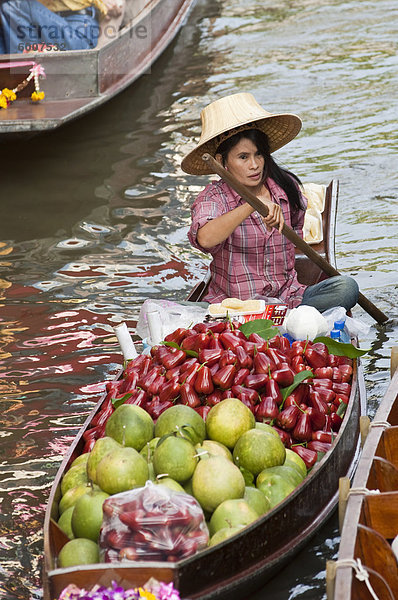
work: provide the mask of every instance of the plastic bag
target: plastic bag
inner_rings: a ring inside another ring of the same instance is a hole
[[[161,331],[158,332],[161,340],[168,334],[180,327],[184,327],[188,328],[195,324],[203,321],[207,313],[207,306],[203,306],[199,303],[189,303],[183,304],[167,300],[149,300],[144,302],[141,308],[136,328],[136,333],[150,344],[151,340],[148,318],[148,313],[155,311],[159,313]]]
[[[329,331],[332,329],[335,321],[341,320],[345,319],[345,325],[347,328],[349,335],[355,337],[366,336],[369,332],[370,326],[359,320],[351,317],[347,316],[345,307],[338,306],[340,307],[334,307],[323,312],[322,314],[325,318],[328,324]]]
[[[295,340],[312,340],[321,335],[325,335],[328,331],[328,325],[327,321],[324,317],[324,312],[322,315],[316,308],[306,305],[299,305],[299,306],[290,310],[283,324],[283,330]]]
[[[165,486],[148,481],[145,486],[114,495],[105,500],[103,506],[104,517],[99,540],[101,557],[104,562],[111,562],[131,560],[160,561],[176,561],[194,554],[208,545],[209,535],[202,510],[196,499],[186,493],[174,491]]]

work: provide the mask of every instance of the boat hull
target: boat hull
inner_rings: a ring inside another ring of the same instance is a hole
[[[138,562],[85,566],[69,569],[56,569],[56,557],[61,547],[67,540],[51,517],[57,518],[57,504],[62,476],[74,458],[83,451],[83,433],[102,404],[102,399],[87,419],[59,470],[52,488],[44,523],[44,600],[53,600],[70,582],[85,588],[97,584],[110,585],[114,579],[127,588],[144,584],[151,576],[166,582],[173,582],[183,598],[188,596],[191,600],[236,599],[249,596],[288,563],[330,517],[338,501],[339,477],[344,476],[352,477],[359,457],[359,418],[364,413],[366,395],[362,368],[359,359],[354,362],[354,368],[350,400],[343,423],[332,447],[299,486],[282,502],[234,537],[177,563],[154,563]],[[317,249],[334,265],[334,225],[337,206],[338,183],[333,181],[326,190],[324,222],[324,239]],[[315,283],[324,276],[318,267],[312,268],[306,257],[298,255],[300,277],[306,277],[309,283]],[[198,284],[190,296],[191,300],[200,300],[206,292],[206,284]]]
[[[328,568],[333,572],[330,578],[328,600],[367,600],[372,598],[365,581],[357,578],[352,565],[360,560],[364,568],[369,574],[369,582],[379,598],[398,598],[398,566],[389,543],[398,533],[398,370],[396,370],[385,395],[376,413],[365,442],[351,490],[357,491],[349,495],[345,512],[337,563],[331,562]],[[379,492],[368,494],[366,490]],[[349,565],[344,566],[344,561],[349,561]]]
[[[167,582],[172,581],[183,597],[200,600],[220,598],[239,598],[257,589],[287,563],[309,540],[330,516],[338,501],[339,478],[343,475],[352,476],[359,456],[359,418],[364,410],[364,391],[361,387],[361,366],[356,364],[354,371],[351,398],[343,424],[332,448],[288,498],[232,539],[207,549],[188,559],[173,564],[141,562],[115,565],[109,564],[63,569],[55,569],[57,552],[67,540],[61,535],[51,517],[57,517],[57,501],[62,476],[73,458],[81,452],[83,444],[82,435],[101,405],[101,400],[84,425],[60,468],[51,493],[44,526],[45,562],[44,576],[46,593],[45,600],[54,599],[70,582],[85,588],[95,584],[110,585],[113,579],[130,588],[144,583],[152,576]]]

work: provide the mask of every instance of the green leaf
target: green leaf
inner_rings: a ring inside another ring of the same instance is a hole
[[[191,350],[184,349],[175,342],[169,341],[164,341],[160,343],[166,346],[171,347],[181,350],[182,350],[187,354],[185,355],[189,356],[197,358],[198,356],[198,352]]]
[[[185,352],[187,356],[189,356],[193,357],[198,358],[198,352],[197,352],[193,350],[184,350],[186,349],[182,350]]]
[[[111,401],[115,409],[122,405],[126,400],[132,396],[132,393],[126,393],[120,398],[112,398]]]
[[[166,346],[175,348],[180,349],[180,347],[176,342],[170,341],[162,341],[161,344]]]
[[[276,328],[272,320],[268,319],[256,319],[243,324],[239,328],[245,335],[248,338],[251,333],[256,333],[262,337],[266,340],[270,339],[280,334],[279,328]]]
[[[315,338],[314,342],[320,342],[324,343],[327,347],[330,353],[339,356],[346,356],[350,358],[356,358],[362,356],[370,351],[370,349],[363,350],[356,347],[350,343],[343,343],[328,337],[324,336],[320,336]]]
[[[296,387],[306,379],[314,376],[312,371],[308,370],[305,370],[300,372],[295,375],[293,383],[289,386],[285,388],[281,388],[281,393],[284,401],[290,394],[291,394]]]

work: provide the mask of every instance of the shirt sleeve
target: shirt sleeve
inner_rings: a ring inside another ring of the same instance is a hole
[[[206,193],[206,188],[196,199],[191,209],[192,222],[188,234],[188,239],[193,246],[203,252],[213,255],[219,251],[224,244],[223,242],[211,248],[204,248],[197,242],[197,234],[199,229],[204,226],[207,222],[224,214],[226,211],[220,198],[216,191]]]

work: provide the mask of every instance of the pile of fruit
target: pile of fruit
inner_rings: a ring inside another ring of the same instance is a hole
[[[177,404],[164,411],[154,424],[151,416],[139,406],[124,404],[119,406],[108,420],[104,437],[98,439],[91,451],[76,458],[62,479],[58,524],[70,539],[58,555],[58,566],[65,567],[81,564],[130,560],[161,560],[174,561],[191,555],[208,544],[213,545],[231,536],[260,517],[280,502],[299,485],[308,472],[305,463],[293,450],[285,448],[278,433],[268,424],[256,422],[252,411],[236,398],[226,398],[210,409],[206,423],[192,407]]]
[[[317,461],[317,452],[328,451],[334,435],[339,429],[350,396],[352,372],[352,358],[331,354],[323,342],[295,341],[291,345],[285,337],[276,335],[267,340],[254,331],[247,336],[240,325],[226,320],[210,323],[199,323],[191,329],[179,328],[165,338],[164,344],[153,347],[149,356],[143,354],[126,364],[122,379],[107,383],[108,393],[102,408],[93,421],[92,426],[85,434],[86,445],[84,451],[90,451],[96,440],[104,435],[107,420],[119,404],[130,404],[140,406],[150,414],[155,421],[168,408],[176,404],[188,405],[200,414],[205,421],[210,408],[226,398],[237,398],[250,409],[258,422],[272,423],[287,448],[293,447],[302,455],[309,467]]]
[[[130,517],[118,515],[118,527],[104,526],[104,513],[122,493],[144,487],[150,481],[169,488],[176,497],[184,493],[201,507],[209,530],[209,544],[213,545],[232,535],[278,504],[299,485],[307,473],[331,446],[340,426],[351,392],[352,358],[330,354],[324,342],[296,341],[291,344],[270,326],[260,335],[253,330],[253,322],[241,327],[229,320],[197,324],[191,329],[177,329],[147,355],[143,354],[128,362],[121,379],[108,383],[106,399],[83,436],[85,443],[82,455],[76,458],[62,480],[58,524],[71,540],[62,549],[58,558],[59,567],[105,561],[159,558],[172,561],[195,553],[204,544],[202,520],[191,519],[196,527],[182,535],[180,525],[167,531],[168,548],[159,550],[159,531],[151,527],[149,533],[138,521],[143,509],[135,507]],[[134,527],[122,519],[131,518],[137,522]],[[141,553],[135,540],[143,542]],[[179,519],[187,514],[181,509]],[[165,512],[161,518],[169,520]]]

